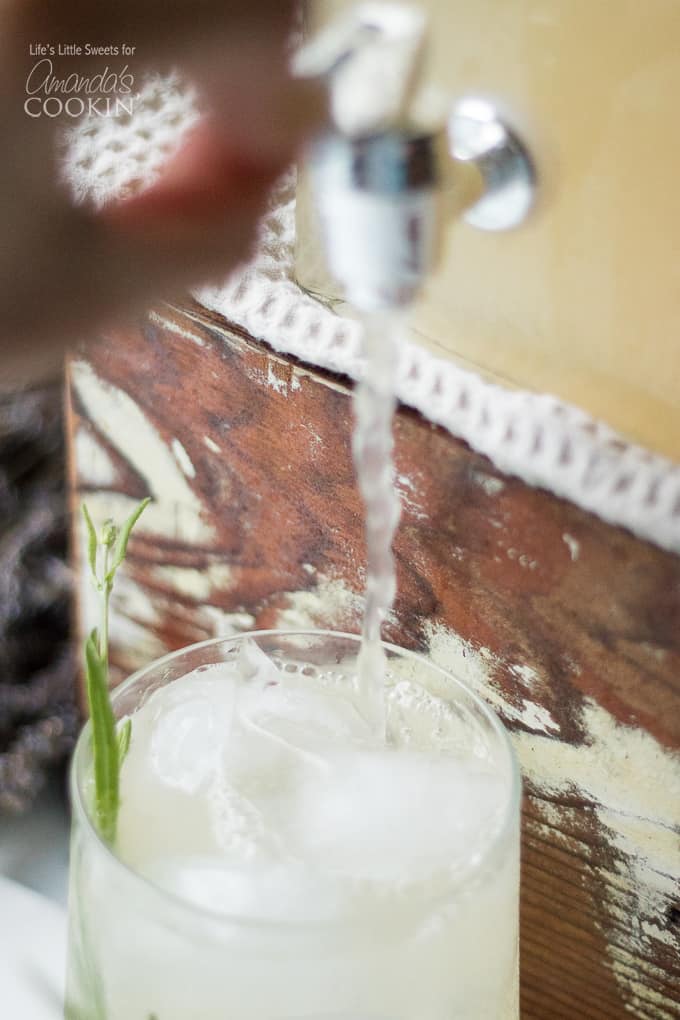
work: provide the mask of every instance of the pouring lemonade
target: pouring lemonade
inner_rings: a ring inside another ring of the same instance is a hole
[[[519,778],[510,743],[495,715],[461,682],[414,654],[381,642],[381,625],[391,607],[396,585],[391,543],[400,510],[393,490],[392,421],[399,341],[397,319],[386,297],[416,293],[413,263],[396,264],[409,249],[399,245],[375,266],[372,291],[363,272],[355,278],[353,259],[341,261],[359,287],[353,304],[366,315],[365,374],[356,396],[355,465],[367,512],[367,613],[362,637],[325,632],[262,632],[211,641],[173,653],[130,678],[108,702],[107,600],[138,511],[120,532],[107,525],[100,540],[88,516],[89,560],[102,600],[102,624],[85,645],[92,722],[77,745],[72,782],[74,811],[66,1020],[516,1020],[518,1013]],[[385,23],[400,43],[412,20],[398,12]],[[397,233],[411,221],[391,194],[383,211],[396,214]]]
[[[123,764],[115,844],[105,844],[92,817],[93,756],[86,730],[75,759],[68,1020],[265,1020],[515,1020],[518,1016],[517,980],[519,784],[510,742],[493,714],[457,680],[413,654],[387,645],[384,690],[386,730],[380,739],[364,716],[355,678],[360,639],[333,633],[262,633],[198,644],[167,657],[130,679],[113,698],[116,713],[133,721],[130,745]]]

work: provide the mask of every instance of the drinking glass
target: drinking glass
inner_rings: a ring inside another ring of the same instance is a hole
[[[66,1020],[392,1020],[514,1020],[518,1017],[519,775],[509,738],[495,714],[459,679],[416,654],[386,643],[385,690],[389,741],[401,750],[455,759],[462,771],[482,768],[501,790],[498,809],[485,827],[471,823],[474,836],[448,869],[412,886],[396,880],[376,896],[360,885],[357,911],[321,917],[297,909],[268,918],[224,914],[217,905],[192,903],[138,873],[99,837],[90,808],[92,753],[90,724],[86,724],[75,751],[71,779],[73,809]],[[116,718],[131,716],[135,741],[135,713],[158,691],[201,667],[235,662],[244,641],[255,643],[277,666],[283,679],[336,691],[354,684],[359,637],[331,632],[288,632],[264,631],[204,642],[173,652],[134,674],[112,694]],[[415,799],[402,765],[394,772],[394,783],[407,783],[396,825],[409,825]],[[371,821],[357,789],[356,822],[359,832],[371,831]],[[373,867],[390,875],[399,853],[388,848]],[[169,820],[181,839],[193,821],[180,815]],[[423,830],[411,833],[428,854],[427,811]]]

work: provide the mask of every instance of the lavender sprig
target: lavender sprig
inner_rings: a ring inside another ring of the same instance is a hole
[[[115,575],[125,556],[131,531],[151,499],[147,498],[140,503],[122,526],[118,527],[110,520],[105,521],[98,535],[86,505],[81,506],[88,533],[88,560],[95,588],[100,593],[101,603],[100,627],[92,630],[84,644],[86,691],[92,726],[93,767],[95,784],[94,810],[96,822],[103,840],[111,844],[115,843],[119,805],[120,771],[131,740],[131,720],[126,720],[121,727],[117,727],[110,699],[108,641],[109,603]]]

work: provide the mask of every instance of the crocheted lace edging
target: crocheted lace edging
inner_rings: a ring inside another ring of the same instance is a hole
[[[504,388],[406,341],[401,347],[398,383],[398,398],[487,456],[500,470],[566,498],[611,523],[621,525],[663,547],[680,551],[680,468],[667,459],[623,440],[617,433],[579,409],[552,396]],[[301,289],[293,279],[295,191],[288,180],[263,223],[258,253],[253,262],[220,287],[202,288],[196,295],[201,303],[245,328],[255,338],[265,341],[276,350],[357,379],[362,375],[360,323],[341,317]]]

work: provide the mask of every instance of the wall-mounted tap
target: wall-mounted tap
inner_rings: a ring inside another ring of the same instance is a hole
[[[453,214],[484,230],[505,230],[522,223],[532,204],[535,186],[535,170],[525,147],[488,100],[467,97],[452,106],[440,92],[421,82],[426,32],[425,16],[416,8],[399,4],[367,3],[338,19],[303,47],[294,59],[298,75],[326,79],[329,99],[328,128],[312,143],[309,164],[312,190],[319,215],[329,269],[344,287],[347,300],[362,312],[410,305],[436,262],[441,243],[442,225]]]

